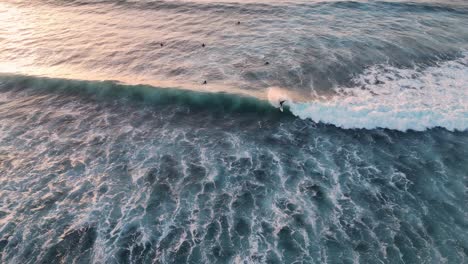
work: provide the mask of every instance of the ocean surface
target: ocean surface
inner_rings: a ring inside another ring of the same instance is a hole
[[[259,0],[113,1],[109,0],[27,1],[5,0],[0,2],[0,263],[449,263],[468,263],[468,2],[463,0],[367,1],[285,1]]]

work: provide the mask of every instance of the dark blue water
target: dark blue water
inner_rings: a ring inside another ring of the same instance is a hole
[[[0,263],[467,263],[468,254],[468,9],[464,1],[302,2],[124,1],[8,2],[0,3],[0,20],[6,26],[0,30],[0,172]],[[278,101],[287,99],[282,112]]]

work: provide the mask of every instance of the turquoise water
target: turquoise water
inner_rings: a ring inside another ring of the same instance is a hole
[[[0,220],[0,263],[466,263],[468,254],[468,26],[468,8],[463,1],[291,2],[248,1],[244,2],[208,1],[111,1],[93,2],[7,1],[0,4],[0,20],[5,26],[0,31]],[[278,110],[280,100],[287,99],[283,111]]]

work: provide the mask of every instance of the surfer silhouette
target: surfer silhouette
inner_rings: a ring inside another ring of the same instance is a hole
[[[283,104],[287,101],[285,100],[281,100],[280,102],[279,100],[280,107],[280,111],[284,112],[283,111]]]

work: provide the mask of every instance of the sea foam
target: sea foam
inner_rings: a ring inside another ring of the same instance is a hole
[[[438,65],[424,68],[418,67],[410,69],[404,69],[386,65],[380,65],[369,68],[353,80],[354,87],[339,87],[335,89],[337,95],[326,99],[319,99],[308,102],[289,102],[288,106],[293,114],[303,119],[309,118],[316,122],[320,122],[347,129],[364,129],[385,128],[404,131],[411,130],[421,131],[437,127],[442,127],[452,131],[456,130],[463,131],[468,129],[468,59],[466,55],[456,60],[440,63]]]

